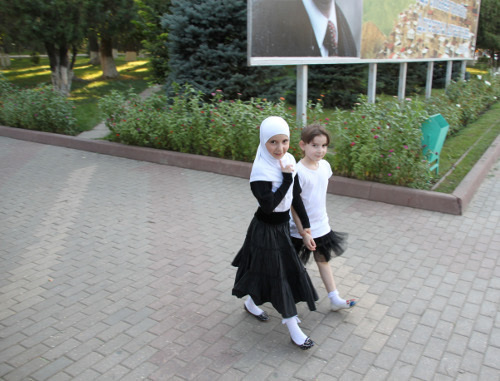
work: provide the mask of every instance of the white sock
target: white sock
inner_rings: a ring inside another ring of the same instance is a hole
[[[346,305],[346,300],[340,298],[338,290],[336,289],[328,294],[328,296],[333,304],[338,305]]]
[[[244,303],[248,311],[254,315],[259,316],[264,312],[264,311],[257,306],[256,306],[251,297],[252,296],[248,296],[248,297]]]
[[[291,318],[287,318],[282,320],[282,324],[286,324],[291,336],[292,340],[298,345],[302,345],[306,341],[307,337],[302,331],[299,326],[300,321],[297,316],[295,316]]]

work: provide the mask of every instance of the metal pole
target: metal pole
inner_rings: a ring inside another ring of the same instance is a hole
[[[447,61],[447,68],[446,73],[445,88],[446,88],[450,85],[452,76],[452,73],[453,61]]]
[[[297,115],[296,115],[298,127],[305,127],[307,120],[307,101],[308,79],[308,65],[297,65],[297,90],[296,105]]]
[[[376,91],[376,83],[377,67],[377,63],[370,63],[369,66],[368,90],[368,102],[371,103],[375,103]]]
[[[461,67],[460,78],[463,82],[465,80],[466,68],[467,61],[462,61],[461,63]]]
[[[429,61],[427,67],[427,71],[426,86],[425,97],[430,99],[432,91],[433,71],[434,63],[433,61]]]
[[[405,98],[406,83],[407,69],[407,62],[402,62],[404,63],[400,63],[399,79],[398,92],[398,100],[402,102]]]

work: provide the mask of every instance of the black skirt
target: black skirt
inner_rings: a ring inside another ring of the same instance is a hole
[[[314,239],[316,244],[316,249],[314,252],[315,261],[320,262],[329,262],[332,257],[342,255],[347,248],[347,242],[348,234],[346,233],[329,231],[330,232],[323,236]],[[296,251],[297,252],[302,263],[306,264],[309,260],[312,252],[304,245],[302,239],[291,237]]]
[[[315,301],[318,300],[318,296],[304,266],[300,261],[291,241],[288,221],[277,224],[266,223],[254,217],[248,229],[244,244],[234,259],[232,265],[238,268],[232,293],[239,298],[250,295],[257,306],[269,301],[284,318],[289,318],[297,315],[296,303],[303,301],[307,303],[310,310],[315,311]]]

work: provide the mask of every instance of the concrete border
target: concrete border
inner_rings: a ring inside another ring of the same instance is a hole
[[[500,136],[499,136],[463,180],[452,194],[408,188],[334,176],[330,181],[328,193],[397,205],[457,215],[462,215],[479,186],[500,157]],[[16,139],[115,156],[125,158],[162,164],[244,178],[250,178],[251,164],[249,163],[150,148],[132,146],[100,140],[93,140],[57,134],[9,127],[0,126],[0,136]]]

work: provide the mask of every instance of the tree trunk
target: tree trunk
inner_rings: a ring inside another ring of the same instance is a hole
[[[3,48],[0,48],[0,67],[5,68],[9,67],[11,64],[10,58],[8,54],[5,53]]]
[[[100,52],[101,66],[103,74],[103,78],[117,78],[119,75],[113,57],[112,46],[112,42],[111,38],[102,37],[100,44]]]
[[[50,63],[52,84],[55,90],[56,90],[66,97],[70,95],[71,87],[73,76],[73,66],[75,55],[73,57],[71,65],[68,58],[69,49],[66,45],[62,45],[58,48],[53,44],[47,43],[45,44]],[[75,50],[74,54],[77,54]]]
[[[89,48],[90,62],[88,62],[92,65],[100,65],[99,49],[99,45],[97,35],[93,32],[91,32],[89,36]]]

